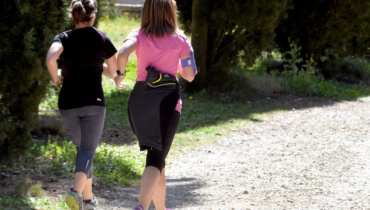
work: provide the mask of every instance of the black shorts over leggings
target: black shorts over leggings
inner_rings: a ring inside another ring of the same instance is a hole
[[[161,173],[162,170],[165,166],[165,160],[169,152],[178,127],[180,119],[180,114],[178,111],[174,111],[172,118],[166,133],[163,139],[163,145],[162,150],[160,150],[153,148],[147,148],[148,151],[146,161],[146,167],[151,166],[158,168]]]

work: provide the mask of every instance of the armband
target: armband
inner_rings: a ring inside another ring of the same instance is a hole
[[[193,67],[194,71],[194,75],[198,75],[196,74],[198,73],[195,61],[194,54],[192,51],[191,54],[190,58],[188,58],[181,60],[181,64],[182,68],[189,66]]]

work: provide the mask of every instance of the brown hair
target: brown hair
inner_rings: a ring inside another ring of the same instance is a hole
[[[71,6],[70,9],[73,20],[73,21],[75,24],[87,22],[91,21],[94,17],[95,19],[95,13],[96,15],[98,5],[96,0],[72,0]]]
[[[177,17],[177,11],[176,2],[173,0],[145,0],[142,12],[141,21],[141,29],[144,30],[144,35],[148,36],[150,34],[156,37],[162,37],[167,34],[171,35],[177,33],[178,28]]]

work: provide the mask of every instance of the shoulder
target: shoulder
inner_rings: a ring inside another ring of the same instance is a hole
[[[55,36],[58,37],[61,39],[67,39],[69,35],[74,31],[72,30],[67,30],[69,31],[65,31],[60,33]]]
[[[110,38],[103,32],[99,30],[94,27],[93,28],[102,38],[105,43],[106,40],[110,41]]]
[[[68,35],[74,30],[68,30],[70,31],[65,31],[58,34],[54,37],[53,42],[58,42],[63,44],[64,43],[68,40]]]
[[[184,32],[180,30],[177,31],[175,36],[183,42],[186,42],[188,39]]]
[[[130,36],[136,36],[136,37],[143,34],[144,30],[138,29],[134,29],[127,35]]]

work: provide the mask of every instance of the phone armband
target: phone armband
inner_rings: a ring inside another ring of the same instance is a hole
[[[198,73],[195,61],[194,53],[192,50],[190,58],[183,59],[181,60],[181,64],[182,68],[189,66],[193,67],[194,71],[194,75],[198,75],[196,74]]]

